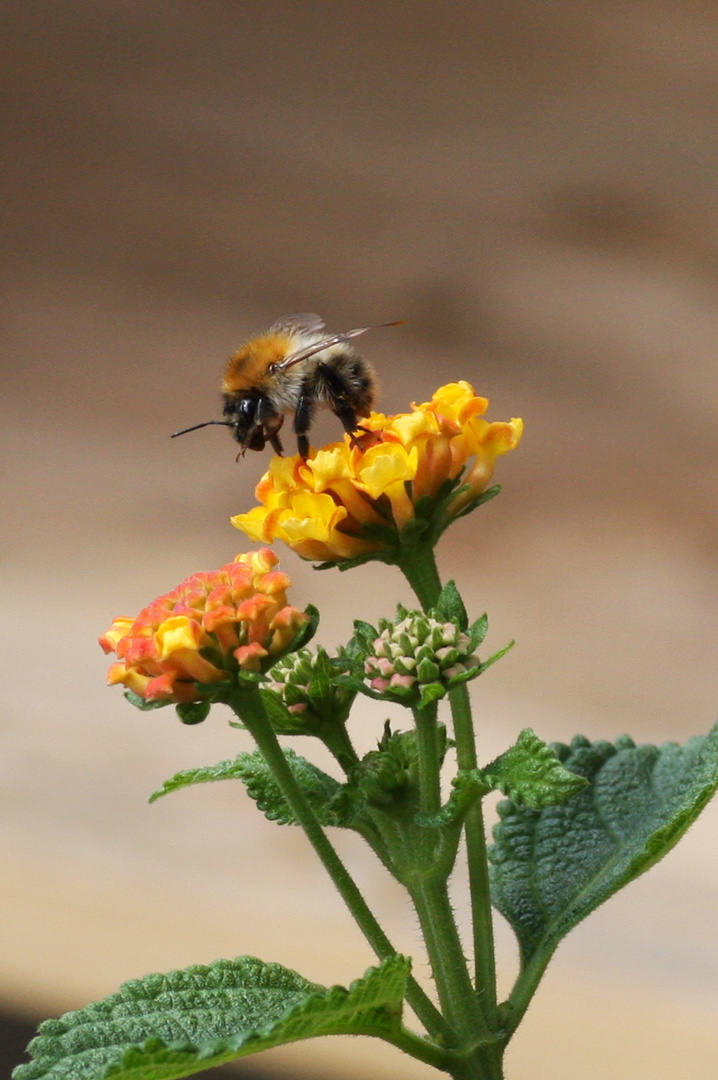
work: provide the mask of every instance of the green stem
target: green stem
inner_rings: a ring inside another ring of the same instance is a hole
[[[493,921],[491,908],[485,826],[481,799],[477,800],[469,809],[465,822],[468,870],[472,917],[476,988],[481,997],[487,1020],[492,1028],[497,1024],[496,972]],[[476,748],[469,696],[466,683],[454,688],[449,695],[453,718],[458,767],[461,771],[477,768]]]
[[[352,743],[345,726],[327,722],[318,733],[319,737],[341,767],[346,776],[350,776],[355,768],[359,763],[359,758]]]
[[[456,1056],[454,1052],[446,1049],[416,1034],[405,1027],[401,1027],[398,1032],[388,1034],[384,1031],[378,1031],[377,1035],[411,1056],[441,1071],[452,1074],[456,1064]]]
[[[418,915],[443,1014],[459,1037],[458,1048],[471,1045],[478,1039],[489,1035],[479,1002],[473,988],[449,898],[447,881],[444,876],[428,872],[418,873],[406,882]]]
[[[539,983],[554,952],[538,950],[532,959],[521,971],[506,1003],[502,1008],[506,1010],[505,1025],[507,1032],[507,1039],[515,1030],[521,1021],[535,993]]]
[[[276,735],[267,716],[258,690],[253,687],[241,691],[231,703],[235,712],[253,736],[283,795],[361,930],[379,959],[398,954],[391,943],[368,906],[361,893],[321,826],[290,769]],[[407,1000],[428,1032],[445,1040],[449,1034],[446,1022],[419,984],[410,975],[407,985]]]
[[[433,550],[428,548],[411,548],[399,565],[420,603],[425,613],[437,603],[442,586]]]
[[[441,802],[440,777],[441,762],[437,742],[437,703],[434,702],[423,708],[417,707],[412,709],[415,721],[418,741],[419,789],[420,810],[425,814],[430,815],[436,814],[440,808]]]
[[[496,974],[493,925],[492,921],[486,845],[482,803],[478,800],[469,810],[465,823],[465,829],[472,917],[476,989],[481,998],[484,1014],[490,1026],[495,1027],[497,1019]],[[436,605],[441,590],[441,582],[433,550],[429,548],[414,547],[406,553],[400,567],[425,611]],[[458,766],[460,770],[477,768],[477,760],[475,735],[468,691],[465,684],[453,689],[449,695],[453,716]]]
[[[434,1068],[447,1073],[455,1080],[502,1080],[501,1055],[496,1053],[496,1046],[493,1042],[477,1043],[466,1054],[444,1048],[401,1026],[400,1031],[387,1033],[379,1029],[376,1034],[402,1051]]]

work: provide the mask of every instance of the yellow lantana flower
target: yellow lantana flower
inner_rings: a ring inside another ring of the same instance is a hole
[[[412,412],[390,416],[375,412],[362,423],[362,434],[317,450],[306,459],[275,457],[255,490],[260,505],[231,520],[253,540],[269,544],[280,538],[305,559],[331,562],[370,557],[374,552],[385,558],[393,546],[401,544],[402,531],[419,515],[427,523],[428,537],[433,543],[452,520],[472,507],[489,485],[497,457],[518,446],[524,425],[520,419],[491,423],[483,418],[489,401],[476,395],[469,382],[459,382],[440,387],[429,402],[412,405]]]

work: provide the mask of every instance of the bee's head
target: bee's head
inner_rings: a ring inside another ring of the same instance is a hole
[[[283,422],[283,413],[277,410],[268,396],[260,391],[251,391],[240,395],[225,395],[223,414],[226,422],[232,429],[233,436],[242,448],[242,453],[248,449],[262,451],[268,441],[276,448],[274,441]]]

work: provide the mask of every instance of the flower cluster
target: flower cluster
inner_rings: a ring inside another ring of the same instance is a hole
[[[309,702],[310,684],[313,677],[313,665],[314,655],[310,649],[303,649],[284,658],[274,665],[269,673],[267,688],[279,695],[289,712],[298,715],[306,712]]]
[[[290,735],[296,734],[313,735],[321,740],[347,771],[352,769],[357,759],[345,729],[350,710],[358,690],[343,679],[338,666],[320,645],[316,651],[302,648],[280,659],[267,673],[267,681],[263,696],[268,715],[276,733]]]
[[[397,537],[416,517],[420,500],[441,498],[441,519],[433,530],[435,539],[447,524],[473,504],[490,483],[496,458],[519,445],[523,426],[520,420],[490,423],[482,417],[489,404],[464,381],[440,387],[429,402],[413,405],[410,413],[387,416],[376,412],[362,422],[362,435],[323,447],[306,459],[275,457],[255,492],[260,505],[231,521],[254,541],[269,543],[280,538],[306,560],[338,561],[359,558],[387,548],[387,525]]]
[[[332,679],[337,674],[326,651],[320,647],[316,653],[306,647],[284,657],[273,666],[268,674],[267,688],[278,694],[290,713],[300,715],[315,706],[314,698],[326,696],[327,692],[333,690]]]
[[[335,727],[345,722],[356,693],[337,678],[339,671],[325,650],[320,645],[315,652],[304,647],[280,659],[267,674],[267,688],[275,693],[289,712],[302,722],[304,730],[310,730],[323,722]]]
[[[286,590],[290,583],[288,576],[275,568],[279,558],[269,548],[237,556],[236,560],[216,571],[194,574],[170,592],[150,603],[135,619],[119,616],[99,642],[106,653],[116,652],[118,660],[109,667],[108,684],[121,684],[147,702],[189,703],[202,700],[201,686],[221,684],[240,674],[262,672],[290,647],[310,617],[287,604]]]
[[[400,617],[394,621],[382,620],[379,625],[380,632],[373,642],[371,655],[367,655],[364,661],[364,674],[369,678],[371,689],[384,696],[402,698],[415,695],[429,686],[436,687],[433,697],[439,696],[445,689],[478,673],[481,665],[477,656],[472,654],[477,641],[473,634],[462,631],[452,622],[442,622],[424,613],[400,611]]]

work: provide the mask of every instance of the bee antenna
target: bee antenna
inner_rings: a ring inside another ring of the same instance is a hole
[[[172,433],[170,437],[173,438],[207,426],[215,425],[226,426],[233,426],[231,422],[227,421],[212,420],[207,422],[201,423],[176,432]]]

